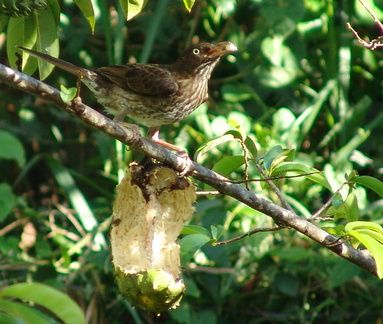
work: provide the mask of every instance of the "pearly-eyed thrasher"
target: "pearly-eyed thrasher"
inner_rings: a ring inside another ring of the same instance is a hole
[[[160,126],[181,121],[208,99],[208,82],[215,67],[222,56],[237,51],[236,46],[230,42],[221,42],[216,44],[204,43],[193,45],[186,49],[176,62],[170,65],[150,64],[125,64],[108,66],[97,69],[85,69],[43,53],[20,47],[19,48],[33,56],[40,58],[60,68],[78,76],[81,80],[94,94],[97,100],[110,114],[114,115],[114,121],[122,122],[127,115],[135,121],[150,128],[148,135],[152,140],[166,147],[177,150],[174,146],[169,143],[159,140],[158,135]]]

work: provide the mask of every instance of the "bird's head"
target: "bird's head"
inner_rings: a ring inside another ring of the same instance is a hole
[[[193,45],[187,48],[180,57],[174,64],[177,69],[191,74],[202,74],[205,76],[210,77],[211,72],[222,56],[228,54],[233,53],[237,51],[237,47],[233,43],[229,42],[221,42],[216,44],[206,43],[201,43]]]

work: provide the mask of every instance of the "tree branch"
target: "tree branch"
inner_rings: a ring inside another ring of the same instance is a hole
[[[169,166],[181,173],[184,165],[183,159],[172,152],[140,136],[136,129],[128,129],[115,123],[110,119],[91,108],[76,100],[66,103],[62,101],[58,90],[31,77],[0,64],[0,81],[12,87],[39,97],[78,117],[86,123],[100,130],[136,150]],[[277,224],[281,224],[294,229],[351,262],[373,274],[376,275],[376,265],[374,259],[368,254],[354,248],[306,220],[296,215],[292,212],[258,196],[237,184],[231,182],[224,177],[192,161],[190,176],[195,178],[213,187],[223,194],[228,195],[256,210],[273,218]]]

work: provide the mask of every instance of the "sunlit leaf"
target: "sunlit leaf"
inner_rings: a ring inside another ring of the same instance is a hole
[[[130,20],[139,14],[144,8],[146,6],[147,0],[120,0],[120,3],[126,20]]]
[[[268,150],[264,156],[264,165],[266,170],[270,170],[270,168],[274,160],[277,156],[283,152],[283,148],[279,145],[272,147],[269,151]]]
[[[186,9],[190,12],[193,6],[194,6],[195,0],[183,0],[184,4]]]
[[[356,222],[351,222],[347,224],[346,223],[345,230],[347,232],[351,230],[366,229],[374,230],[375,231],[383,234],[383,230],[382,226],[378,224],[373,222],[363,221],[354,221]]]
[[[195,154],[194,159],[198,162],[201,156],[216,147],[224,143],[232,141],[237,140],[232,134],[225,134],[225,135],[209,140],[198,148]]]
[[[9,297],[27,300],[42,306],[54,314],[66,324],[78,324],[85,323],[85,319],[84,314],[78,305],[69,297],[60,291],[44,284],[36,283],[22,283],[9,286],[0,291],[0,298]]]
[[[353,222],[359,219],[359,210],[357,198],[354,193],[350,193],[347,197],[343,204],[338,208],[336,213],[332,214],[334,215],[334,221],[336,221],[340,219],[340,218],[344,218],[349,222]]]
[[[80,9],[86,18],[91,28],[93,34],[94,31],[95,23],[95,18],[93,4],[91,0],[73,0]]]
[[[357,176],[353,178],[352,177],[352,181],[358,184],[366,187],[372,190],[378,194],[379,196],[383,198],[383,182],[377,179],[370,176]]]
[[[294,150],[288,150],[286,149],[284,150],[274,158],[269,168],[269,171],[270,175],[274,174],[274,171],[277,167],[285,162],[288,162],[293,160],[295,152]]]
[[[77,93],[77,88],[73,87],[71,88],[67,88],[63,85],[61,85],[60,88],[61,92],[60,93],[61,98],[64,102],[68,102],[72,101],[75,97]]]
[[[232,119],[230,119],[226,122],[236,128],[237,132],[238,131],[241,136],[241,140],[243,141],[246,137],[247,136],[245,132],[241,126],[238,122]]]
[[[190,224],[185,226],[184,226],[181,232],[181,234],[187,235],[194,234],[201,234],[206,236],[210,236],[210,232],[204,227],[196,225]]]
[[[185,264],[190,261],[190,260],[197,251],[199,249],[211,240],[210,235],[208,236],[201,234],[192,234],[184,237],[180,240],[181,252],[181,264]]]
[[[371,230],[366,230],[362,231],[352,229],[354,230],[346,231],[349,235],[354,237],[368,249],[375,261],[376,262],[377,270],[378,277],[381,279],[383,278],[383,244],[375,239],[371,234]]]

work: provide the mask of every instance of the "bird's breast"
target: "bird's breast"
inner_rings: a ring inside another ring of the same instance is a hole
[[[179,88],[177,92],[167,97],[147,96],[141,95],[128,91],[110,83],[106,85],[99,86],[97,82],[83,80],[94,94],[98,102],[105,108],[107,112],[113,115],[117,115],[122,112],[137,122],[146,126],[153,127],[174,123],[184,119],[208,99],[208,83],[204,80],[188,80],[179,79],[178,84]]]

